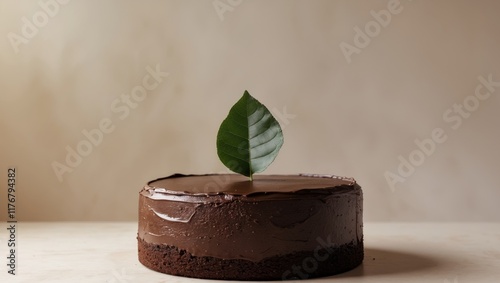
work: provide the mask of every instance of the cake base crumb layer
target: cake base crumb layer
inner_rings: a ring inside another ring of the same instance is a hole
[[[196,278],[227,280],[292,280],[329,276],[350,270],[361,264],[364,256],[363,249],[363,241],[343,245],[336,247],[319,247],[313,252],[296,252],[288,255],[271,257],[258,262],[241,259],[228,259],[228,260],[205,256],[201,257],[194,256],[186,251],[173,246],[154,244],[148,243],[138,237],[139,261],[148,268],[160,272],[172,275]]]

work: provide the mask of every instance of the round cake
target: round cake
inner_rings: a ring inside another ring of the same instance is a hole
[[[252,182],[244,176],[233,174],[191,175],[176,174],[171,176],[151,181],[141,190],[139,200],[138,255],[140,263],[153,270],[173,275],[198,278],[236,280],[275,280],[302,279],[332,275],[352,269],[363,261],[362,189],[354,179],[334,176],[314,175],[255,175]]]

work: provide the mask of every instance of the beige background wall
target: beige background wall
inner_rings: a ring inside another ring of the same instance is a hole
[[[278,157],[266,173],[330,173],[355,177],[365,190],[365,220],[370,221],[485,221],[500,220],[500,173],[499,126],[500,86],[481,87],[479,77],[500,82],[500,1],[401,1],[399,5],[392,1],[251,1],[223,0],[215,3],[227,11],[217,13],[212,1],[39,1],[0,1],[0,137],[0,217],[5,220],[6,170],[11,165],[18,169],[18,218],[24,220],[136,220],[138,192],[147,180],[177,172],[193,173],[226,172],[216,155],[215,137],[219,124],[245,89],[276,112],[284,129],[285,143]],[[101,123],[108,130],[73,168],[58,178],[52,167],[55,161],[64,165],[68,149],[89,144],[82,131],[96,129]],[[399,156],[421,164],[391,188],[384,174],[389,171],[398,175]],[[414,140],[430,139],[434,130],[437,143],[423,159]],[[144,80],[151,89],[137,101],[126,104],[125,97],[141,89]],[[148,67],[166,73],[155,86],[148,76]],[[375,22],[372,11],[393,14],[382,25]],[[348,43],[353,54],[345,56],[340,48]],[[362,36],[356,28],[370,32],[372,36]],[[462,112],[458,108],[464,101],[468,103]],[[482,100],[473,97],[477,88]],[[44,8],[39,3],[52,4]]]

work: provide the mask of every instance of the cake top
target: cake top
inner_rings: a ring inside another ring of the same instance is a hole
[[[257,194],[314,192],[323,193],[330,191],[335,188],[340,189],[356,185],[355,179],[330,175],[309,175],[305,174],[295,175],[258,175],[251,181],[243,176],[235,174],[182,175],[181,174],[176,174],[149,182],[145,189],[157,193],[176,195],[200,195],[198,196],[219,195],[248,196]]]

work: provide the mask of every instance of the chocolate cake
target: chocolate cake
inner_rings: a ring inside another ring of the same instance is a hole
[[[256,175],[252,182],[244,176],[233,174],[193,175],[178,174],[149,182],[140,192],[138,240],[139,262],[153,270],[173,275],[198,278],[237,280],[275,280],[302,279],[332,275],[352,269],[362,263],[363,257],[362,190],[353,179],[333,176],[305,175]]]

